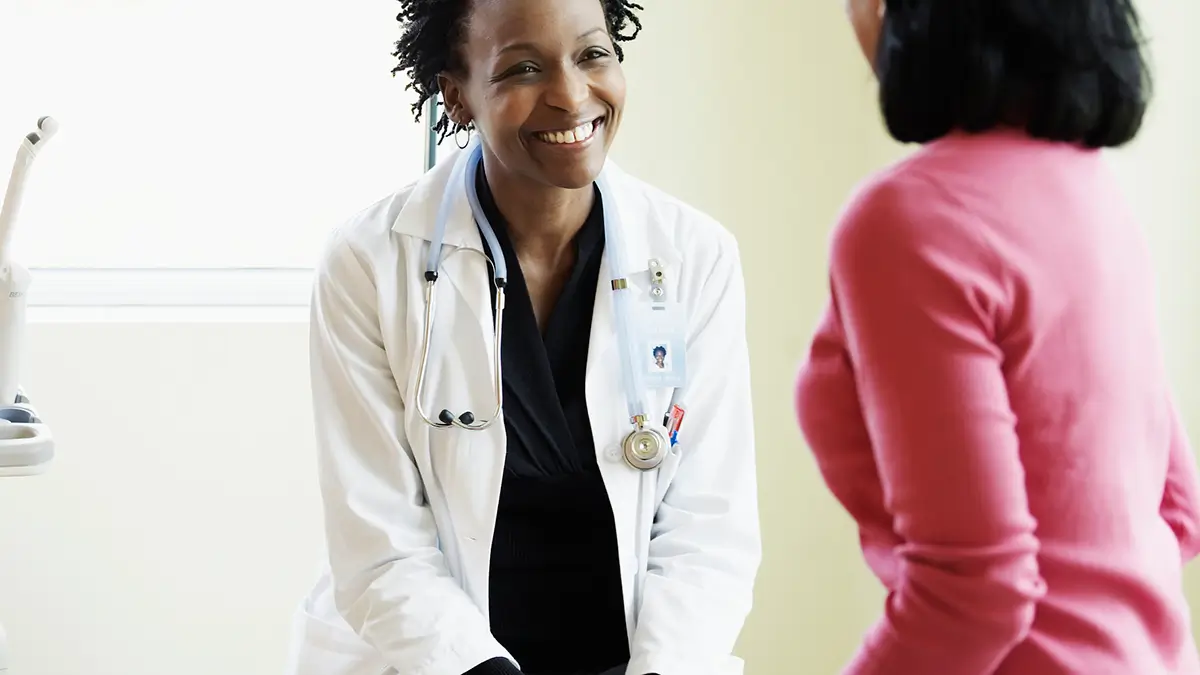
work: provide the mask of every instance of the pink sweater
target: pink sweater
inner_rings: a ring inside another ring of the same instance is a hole
[[[977,136],[959,134],[928,145],[863,186],[841,218],[831,245],[831,299],[797,383],[799,420],[827,485],[858,525],[865,560],[889,592],[885,611],[844,673],[858,675],[1197,675],[1200,669],[1180,577],[1182,565],[1200,552],[1200,493],[1193,456],[1172,403],[1159,345],[1151,262],[1140,229],[1099,153],[1006,131]]]

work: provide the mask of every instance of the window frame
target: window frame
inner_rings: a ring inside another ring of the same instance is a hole
[[[274,266],[254,267],[167,267],[161,268],[39,267],[28,267],[32,280],[27,299],[27,306],[38,310],[80,308],[206,308],[211,309],[294,308],[307,307],[310,302],[313,268],[307,267]],[[425,169],[429,170],[437,161],[437,134],[434,129],[439,109],[435,96],[426,105]]]

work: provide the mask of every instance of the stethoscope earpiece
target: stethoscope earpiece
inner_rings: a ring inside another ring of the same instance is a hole
[[[442,243],[454,193],[450,187],[446,189],[438,212],[434,235],[431,241],[425,273],[425,317],[416,388],[416,405],[418,413],[427,424],[437,428],[457,427],[469,431],[479,431],[489,428],[503,411],[503,389],[501,365],[501,353],[505,283],[507,271],[499,244],[479,205],[474,186],[474,174],[482,160],[482,147],[476,144],[472,149],[459,155],[451,174],[450,186],[459,180],[463,180],[471,210],[483,231],[492,257],[468,248],[460,248],[455,251],[467,250],[478,254],[494,266],[495,302],[493,349],[494,353],[493,384],[495,395],[495,406],[490,416],[480,422],[470,410],[456,416],[446,408],[438,413],[436,422],[427,415],[424,406],[424,388],[427,371],[434,309],[434,287],[438,279],[438,267],[443,256]]]
[[[469,411],[463,413],[456,418],[454,414],[447,409],[443,409],[439,414],[438,419],[444,426],[460,426],[464,428],[471,427],[475,421],[475,416]]]

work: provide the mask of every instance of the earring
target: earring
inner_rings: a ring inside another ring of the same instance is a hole
[[[454,140],[459,149],[465,149],[470,142],[472,130],[469,124],[463,125],[457,125],[454,134]],[[462,142],[459,141],[459,133],[464,130],[467,131],[466,140]]]

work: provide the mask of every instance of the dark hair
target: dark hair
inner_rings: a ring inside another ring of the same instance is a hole
[[[875,65],[880,85],[880,103],[888,131],[898,142],[927,143],[952,131],[979,132],[1002,126],[1022,127],[1032,137],[1096,147],[1115,147],[1131,141],[1138,133],[1150,98],[1151,75],[1142,54],[1140,22],[1132,0],[888,0]]]
[[[403,72],[410,81],[406,88],[415,90],[418,98],[411,108],[415,118],[419,122],[426,102],[437,97],[439,90],[438,76],[443,72],[464,70],[460,52],[468,10],[473,0],[400,0],[401,10],[396,19],[402,24],[402,34],[392,54],[398,59],[398,64],[392,71],[393,75]],[[644,8],[628,0],[597,0],[603,7],[607,25],[619,61],[623,61],[624,55],[619,43],[633,40],[641,30],[641,23],[635,12]],[[451,121],[443,110],[435,126],[439,141],[466,127]]]
[[[661,355],[665,357],[667,354],[666,346],[660,345],[653,348],[653,355],[656,356]]]

